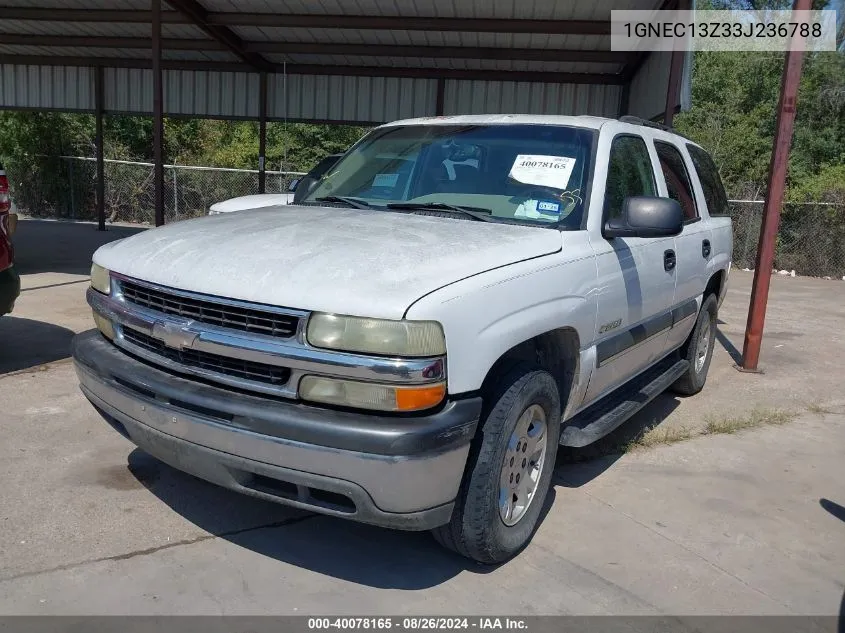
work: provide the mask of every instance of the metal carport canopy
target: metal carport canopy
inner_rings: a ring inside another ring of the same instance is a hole
[[[628,114],[669,121],[688,93],[688,65],[682,52],[655,54],[610,51],[610,8],[644,9],[686,6],[687,0],[533,0],[407,0],[388,2],[373,0],[0,0],[0,108],[92,112],[96,114],[97,193],[100,230],[105,229],[103,125],[104,114],[153,114],[154,185],[156,225],[163,224],[163,119],[164,115],[259,120],[259,192],[265,189],[266,122],[270,120],[354,123],[377,123],[409,117],[485,113],[581,114],[611,117]]]
[[[374,123],[415,116],[507,112],[617,116],[625,113],[650,118],[664,114],[672,55],[610,52],[610,9],[650,9],[661,5],[660,0],[534,0],[404,0],[397,2],[363,0],[0,0],[0,108],[96,112],[96,68],[103,68],[103,113],[154,114],[153,49],[160,43],[163,78],[163,115],[258,119],[262,113],[261,73],[267,73],[266,119],[275,120]],[[154,28],[153,7],[161,1],[160,29]],[[689,91],[675,89],[674,107]]]

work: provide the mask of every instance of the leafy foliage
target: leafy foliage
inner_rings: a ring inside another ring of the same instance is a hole
[[[777,106],[784,55],[777,53],[739,53],[697,52],[693,64],[692,109],[679,115],[674,122],[679,130],[712,152],[731,197],[760,198],[765,192],[768,166],[774,139]],[[789,169],[790,198],[796,188],[806,188],[807,182],[819,177],[825,167],[845,164],[845,54],[831,52],[808,55],[805,60],[801,83]]]

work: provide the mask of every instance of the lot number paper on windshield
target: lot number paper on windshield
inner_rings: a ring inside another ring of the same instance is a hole
[[[558,156],[538,155],[517,155],[509,174],[510,178],[522,183],[565,190],[576,162],[574,158]]]

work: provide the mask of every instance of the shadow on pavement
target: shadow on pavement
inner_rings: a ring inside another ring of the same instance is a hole
[[[730,356],[733,361],[738,365],[742,365],[742,354],[727,337],[722,331],[717,328],[716,331],[716,338],[719,343]]]
[[[839,504],[822,497],[819,501],[822,508],[841,521],[845,522],[845,508]]]
[[[96,231],[96,224],[32,219],[20,219],[14,238],[16,270],[21,274],[29,274],[47,272],[86,275],[90,274],[91,258],[94,251],[104,244],[133,235],[146,229],[142,227],[107,226],[105,231]]]
[[[179,471],[136,448],[128,457],[128,469],[149,491],[180,515],[204,530],[239,546],[284,563],[343,580],[377,588],[408,590],[418,590],[436,586],[464,572],[485,574],[497,568],[479,564],[442,549],[427,532],[404,532],[366,525],[343,519],[311,514],[237,493],[211,484]],[[553,488],[545,501],[540,523],[544,519],[555,499]],[[246,515],[252,520],[247,523],[242,519]]]
[[[658,396],[631,418],[605,437],[591,445],[582,448],[560,447],[558,452],[556,469],[552,484],[575,489],[582,486],[601,475],[613,465],[623,454],[626,446],[635,442],[652,428],[659,427],[680,404],[679,399],[671,393],[667,392]]]
[[[840,605],[838,621],[838,627],[837,629],[838,633],[845,633],[845,591],[843,594]]]
[[[373,587],[406,590],[419,590],[438,585],[463,572],[486,574],[497,568],[477,564],[441,548],[428,533],[395,531],[336,518],[303,512],[221,488],[179,471],[136,448],[129,456],[128,467],[137,480],[174,511],[207,532],[272,559],[332,577]],[[552,487],[543,507],[540,525],[556,499],[554,486],[579,487],[602,474],[616,462],[625,446],[664,421],[679,404],[677,397],[663,393],[613,433],[591,446],[580,449],[560,447]]]
[[[71,340],[75,334],[72,330],[56,325],[34,320],[7,315],[0,318],[0,374],[27,369],[32,367],[59,360],[69,358]]]

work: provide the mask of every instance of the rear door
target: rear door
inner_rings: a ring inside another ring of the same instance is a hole
[[[681,345],[687,338],[694,325],[698,307],[697,299],[703,292],[707,282],[707,263],[712,253],[711,237],[709,223],[700,215],[694,194],[691,175],[693,171],[684,147],[670,139],[655,138],[654,145],[660,167],[661,195],[676,200],[684,212],[684,227],[682,233],[675,238],[676,266],[676,284],[672,306],[672,328],[667,335],[666,352]]]
[[[675,238],[623,238],[605,239],[593,230],[591,240],[596,257],[598,278],[598,314],[596,335],[596,367],[590,382],[585,403],[596,399],[625,382],[657,360],[664,350],[671,319],[668,309],[672,301],[675,285],[674,266],[666,264],[674,256]],[[628,196],[659,196],[655,173],[656,155],[641,135],[632,133],[616,134],[610,143],[602,220],[601,225],[621,212],[623,200]]]

